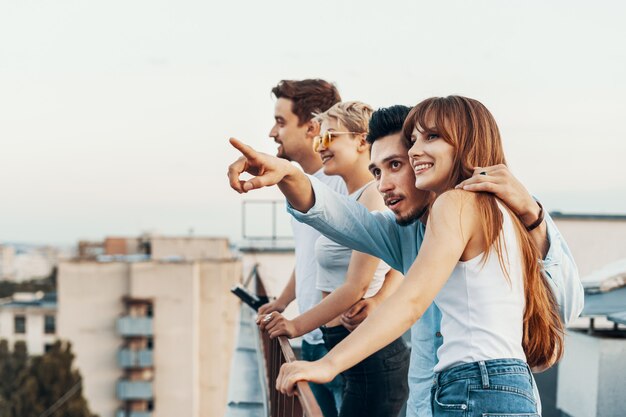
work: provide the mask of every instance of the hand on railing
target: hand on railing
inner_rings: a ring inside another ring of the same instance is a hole
[[[270,415],[274,417],[324,417],[307,382],[302,381],[295,383],[296,387],[292,387],[292,393],[288,396],[280,392],[276,388],[276,383],[280,369],[282,364],[287,363],[295,362],[295,355],[288,341],[285,337],[280,336],[270,340],[266,332],[261,332],[263,342],[262,346],[265,358],[266,370],[266,374],[268,378],[269,388]],[[293,395],[294,391],[297,395],[297,401]]]
[[[323,417],[321,410],[307,382],[298,382],[296,390],[297,394],[297,399],[293,397],[289,398],[285,395],[276,390],[276,382],[282,364],[294,362],[296,358],[287,338],[280,336],[270,339],[268,333],[260,329],[259,332],[261,344],[261,349],[263,353],[265,366],[265,373],[269,387],[268,398],[270,406],[270,415],[273,417]],[[268,303],[258,309],[259,313],[265,311],[265,314],[258,314],[261,319],[270,314],[270,317],[280,313],[268,311],[268,308],[272,307],[272,303]],[[258,294],[266,294],[264,285],[260,277],[256,274],[257,282],[256,282]],[[279,308],[281,307],[280,303],[277,303]]]
[[[321,384],[327,383],[333,380],[336,375],[329,364],[323,359],[314,362],[300,361],[294,361],[290,363],[286,363],[281,366],[279,374],[276,380],[276,389],[282,393],[290,396],[294,395],[294,391],[298,382],[305,381]]]
[[[273,312],[265,315],[258,314],[256,322],[262,331],[267,331],[271,339],[275,338],[279,336],[284,336],[288,338],[292,338],[300,336],[300,335],[293,321],[287,319],[281,314],[277,312]]]
[[[277,312],[281,313],[286,309],[286,305],[285,305],[277,299],[272,301],[271,301],[261,306],[258,310],[258,314],[259,316],[268,314],[276,311]],[[257,317],[257,325],[258,323],[258,315]]]

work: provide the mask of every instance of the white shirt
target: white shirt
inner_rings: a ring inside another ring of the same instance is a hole
[[[292,218],[292,226],[295,245],[295,263],[296,297],[300,315],[311,309],[321,301],[321,292],[316,288],[317,268],[317,263],[315,255],[315,243],[321,235],[318,231],[309,226],[299,222]],[[311,175],[327,185],[332,189],[342,194],[347,194],[347,189],[342,178],[338,176],[327,176],[322,169]],[[303,338],[308,344],[318,344],[323,343],[322,334],[318,328],[303,336]]]
[[[507,210],[500,206],[503,217],[503,224],[500,236],[502,247],[502,261],[506,268],[507,274],[502,269],[495,246],[492,247],[487,260],[483,263],[483,254],[457,264],[448,280],[434,300],[442,314],[441,327],[443,343],[437,352],[439,361],[434,368],[435,373],[461,364],[492,359],[514,358],[526,361],[522,345],[525,302],[523,266],[515,227]]]
[[[352,251],[351,249],[335,242],[325,236],[320,236],[316,242],[315,247],[315,253],[317,261],[317,289],[328,293],[332,292],[346,282],[346,275],[351,261]],[[363,298],[369,298],[375,295],[380,289],[390,268],[385,262],[380,261]],[[371,186],[373,181],[368,183],[356,191],[350,194],[348,198],[358,201],[367,187]]]

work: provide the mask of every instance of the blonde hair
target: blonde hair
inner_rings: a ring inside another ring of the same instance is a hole
[[[370,105],[357,101],[338,102],[325,112],[315,115],[315,120],[320,123],[334,119],[341,123],[348,131],[359,133],[367,133],[368,129],[369,121],[374,110]]]

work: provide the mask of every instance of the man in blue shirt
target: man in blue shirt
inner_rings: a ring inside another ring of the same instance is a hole
[[[414,185],[415,178],[408,159],[408,150],[410,146],[401,133],[402,124],[410,109],[403,105],[376,111],[372,117],[368,139],[371,145],[371,171],[390,211],[370,213],[362,206],[333,192],[315,179],[306,176],[267,155],[261,154],[234,139],[230,142],[245,155],[229,167],[229,177],[232,187],[239,192],[246,192],[256,188],[277,184],[290,203],[289,211],[295,218],[312,226],[330,238],[345,246],[379,257],[395,269],[405,273],[413,263],[421,246],[425,230],[421,218],[430,202],[431,194],[416,189]],[[561,317],[566,324],[579,315],[583,305],[583,289],[570,251],[552,220],[547,214],[542,222],[543,210],[505,166],[477,167],[473,177],[458,185],[469,191],[493,192],[517,214],[524,224],[535,226],[531,233],[542,254],[544,271],[559,306]],[[434,367],[437,362],[437,349],[443,344],[440,331],[441,313],[433,303],[412,328],[412,349],[409,376],[410,395],[407,408],[407,416],[431,417],[430,397]],[[238,176],[245,171],[257,176],[247,181],[240,181]]]

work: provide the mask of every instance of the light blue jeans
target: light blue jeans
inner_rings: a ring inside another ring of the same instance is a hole
[[[337,417],[342,403],[344,384],[344,380],[341,374],[334,378],[330,383],[322,384],[309,383],[311,389],[324,417]],[[310,344],[303,340],[302,343],[302,359],[308,361],[315,361],[320,359],[328,353],[324,343],[316,344]]]
[[[434,382],[431,392],[431,402],[433,417],[539,417],[533,386],[533,381],[530,369],[525,362],[517,359],[496,359],[459,365],[435,374]]]

